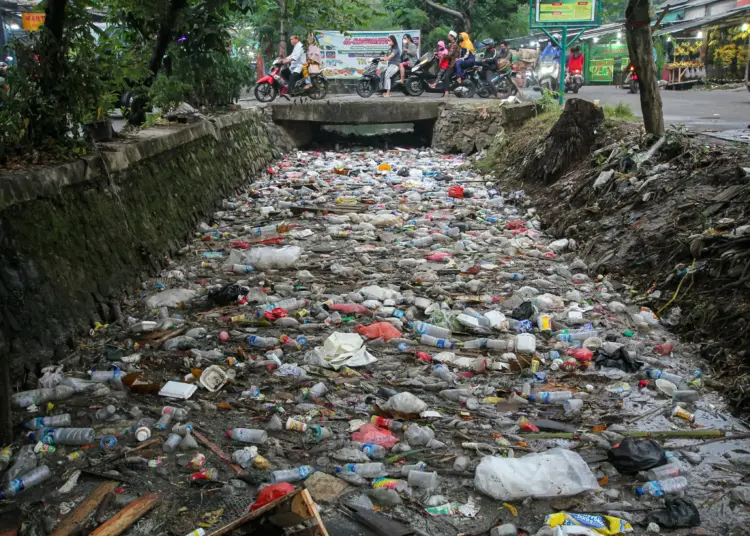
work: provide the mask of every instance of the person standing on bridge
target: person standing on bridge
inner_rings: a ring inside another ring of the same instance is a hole
[[[291,74],[288,83],[288,92],[291,93],[302,76],[302,69],[307,59],[302,43],[297,35],[292,35],[290,39],[293,49],[291,54],[282,60],[282,63],[286,63],[290,64]]]
[[[401,62],[399,66],[400,76],[400,82],[403,86],[405,82],[405,66],[413,67],[418,59],[418,52],[417,47],[414,43],[413,40],[409,34],[405,34],[403,37]]]
[[[381,61],[387,61],[388,65],[384,73],[383,86],[386,90],[384,97],[391,97],[391,79],[399,69],[400,62],[400,52],[397,40],[394,35],[389,35],[390,48],[389,52],[385,57],[381,58]]]

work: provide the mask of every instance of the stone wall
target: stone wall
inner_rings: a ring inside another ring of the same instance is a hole
[[[446,152],[470,154],[484,149],[489,146],[496,134],[505,126],[517,126],[536,114],[536,106],[529,104],[506,105],[493,100],[476,101],[460,100],[445,105],[435,125],[432,141],[432,147]]]
[[[162,265],[164,257],[178,250],[197,223],[215,210],[221,199],[235,191],[250,175],[257,174],[294,144],[262,111],[247,110],[159,133],[158,129],[143,131],[136,142],[121,143],[98,154],[72,163],[33,172],[0,175],[0,355],[10,354],[16,364],[31,366],[54,355],[64,356],[72,335],[95,321],[111,322],[122,290],[136,290],[139,278],[154,274]]]

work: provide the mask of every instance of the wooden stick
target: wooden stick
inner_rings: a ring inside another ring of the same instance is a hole
[[[652,432],[640,431],[628,431],[618,432],[621,436],[639,438],[667,439],[680,438],[686,439],[705,438],[724,438],[726,433],[722,430],[679,430],[677,431],[656,431]],[[519,434],[524,440],[545,439],[577,439],[582,434],[578,432],[568,433],[549,432],[551,433],[539,432],[541,433]]]
[[[92,532],[90,536],[118,536],[127,530],[130,526],[156,506],[160,499],[156,493],[149,493],[132,502],[117,513],[105,523]]]
[[[108,494],[118,487],[119,483],[115,481],[109,481],[101,484],[77,507],[65,518],[59,524],[51,536],[68,536],[78,529],[81,524],[86,521]]]
[[[217,445],[209,440],[197,430],[193,429],[192,434],[197,440],[206,446],[224,462],[228,464],[231,469],[238,475],[245,475],[248,473],[238,465],[233,463],[227,454]]]

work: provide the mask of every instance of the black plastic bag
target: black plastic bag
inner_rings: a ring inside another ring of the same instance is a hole
[[[643,363],[635,359],[627,349],[621,347],[611,354],[600,348],[596,351],[594,362],[598,368],[605,367],[616,368],[629,373],[633,373],[638,371],[642,367]]]
[[[700,513],[692,501],[682,498],[666,499],[665,509],[654,512],[647,517],[646,523],[656,522],[661,528],[673,529],[695,527],[701,524]]]
[[[618,447],[610,449],[608,453],[608,459],[620,473],[633,474],[666,464],[667,460],[663,450],[659,443],[650,439],[639,439],[626,437]]]
[[[248,289],[242,287],[234,284],[229,284],[219,289],[209,292],[208,297],[208,301],[214,306],[225,306],[230,305],[236,302],[239,296],[248,294]]]
[[[531,301],[525,301],[511,312],[511,317],[517,320],[524,320],[532,318],[535,314],[535,309]]]

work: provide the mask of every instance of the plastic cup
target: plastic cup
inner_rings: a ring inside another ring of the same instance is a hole
[[[408,475],[408,484],[413,487],[430,488],[435,488],[437,485],[438,477],[437,472],[431,472],[417,471],[411,470]]]
[[[136,430],[135,434],[137,441],[142,442],[148,440],[151,436],[151,430],[147,427],[143,426],[145,427],[140,427]]]
[[[306,432],[307,426],[305,423],[289,418],[286,423],[286,429],[289,430],[299,432]]]
[[[595,99],[593,102],[593,103],[596,109],[597,108],[598,108],[600,104],[600,100],[599,99]]]
[[[573,415],[578,414],[582,410],[583,404],[583,400],[579,399],[568,399],[563,402],[563,407],[566,415]]]

